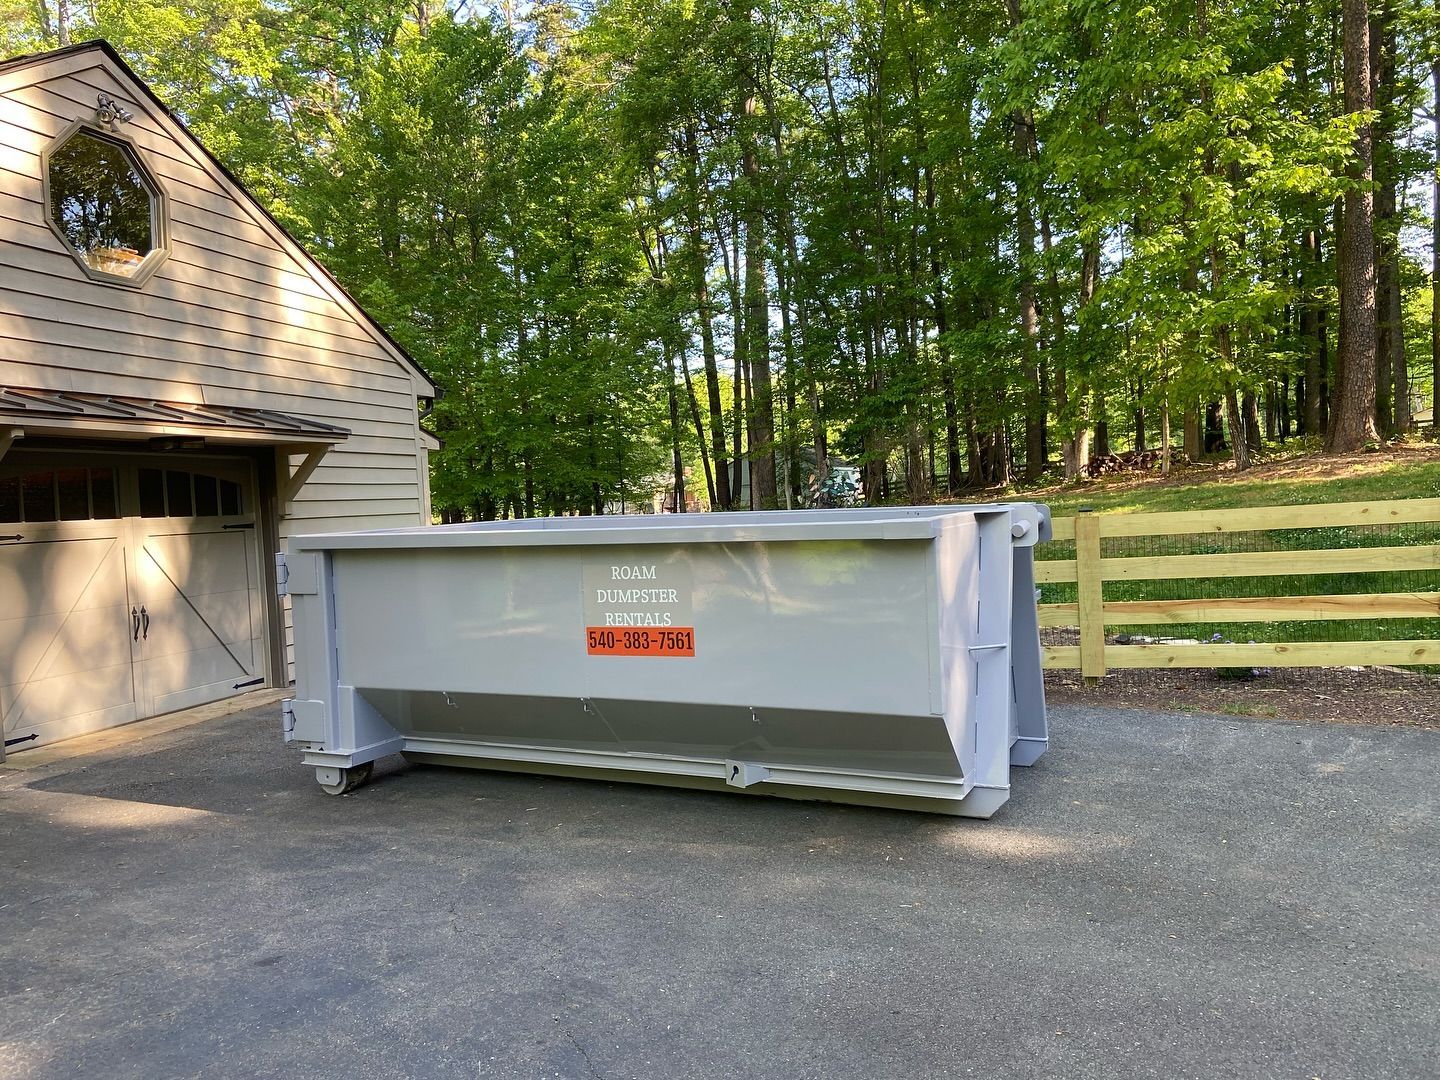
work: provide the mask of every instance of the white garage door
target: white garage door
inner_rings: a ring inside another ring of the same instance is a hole
[[[242,462],[66,463],[34,455],[24,464],[8,460],[0,474],[0,715],[10,752],[228,696],[264,676],[264,623],[248,465]]]

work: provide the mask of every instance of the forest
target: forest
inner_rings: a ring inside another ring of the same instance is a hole
[[[445,521],[591,512],[648,503],[664,487],[674,504],[726,509],[803,506],[839,462],[859,472],[866,500],[924,502],[986,487],[1082,477],[1119,458],[1167,471],[1173,460],[1228,457],[1237,470],[1281,442],[1339,454],[1394,439],[1434,437],[1440,381],[1440,111],[1440,12],[1430,0],[610,0],[489,5],[450,0],[0,0],[0,53],[10,56],[103,36],[268,208],[429,371],[443,389],[426,422],[445,444],[433,457],[434,506]]]

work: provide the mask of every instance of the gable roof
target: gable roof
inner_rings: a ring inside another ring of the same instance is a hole
[[[106,57],[150,104],[174,126],[262,220],[285,244],[294,249],[293,254],[318,275],[337,294],[336,299],[351,310],[405,366],[438,396],[439,387],[428,373],[389,332],[358,303],[328,269],[301,244],[203,143],[130,67],[114,47],[102,39],[95,39],[52,50],[0,60],[0,76],[16,70],[94,51]]]

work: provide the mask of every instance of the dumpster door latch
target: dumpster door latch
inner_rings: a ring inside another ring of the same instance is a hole
[[[741,788],[745,788],[764,781],[770,779],[770,770],[763,766],[752,763],[736,761],[725,761],[725,767],[726,773],[725,777],[727,785]]]
[[[1008,648],[1009,644],[1008,642],[971,645],[968,650],[972,655],[979,653],[989,652]]]

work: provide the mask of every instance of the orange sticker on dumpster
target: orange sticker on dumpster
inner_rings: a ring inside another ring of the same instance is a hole
[[[695,654],[694,627],[678,627],[647,629],[626,629],[610,627],[586,627],[587,654],[591,655],[614,656],[691,657]]]

